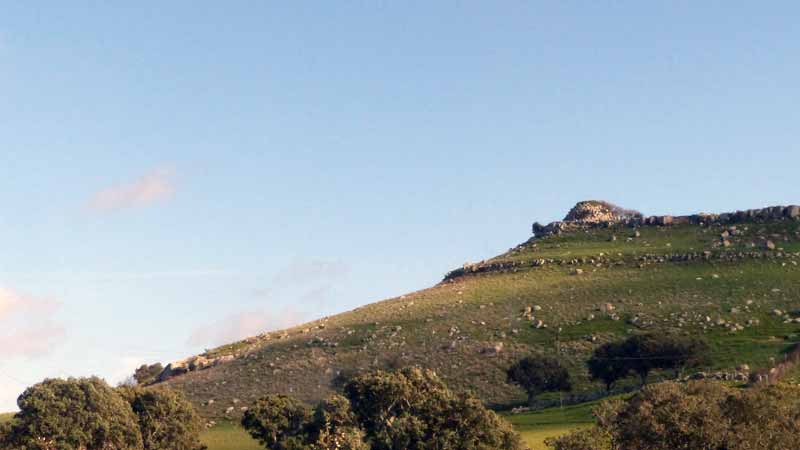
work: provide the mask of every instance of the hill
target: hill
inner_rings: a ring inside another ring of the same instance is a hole
[[[490,406],[509,406],[525,401],[524,392],[505,383],[505,370],[514,360],[531,353],[557,354],[564,359],[578,383],[568,402],[594,399],[602,387],[589,382],[583,363],[598,344],[644,330],[671,330],[706,337],[713,349],[714,372],[708,375],[724,379],[744,376],[733,368],[745,364],[753,368],[770,366],[800,338],[800,310],[800,214],[800,207],[777,207],[731,213],[649,217],[600,201],[579,202],[564,221],[532,226],[535,237],[495,258],[453,270],[439,285],[285,330],[254,336],[169,365],[161,376],[162,383],[184,391],[206,417],[235,417],[254,400],[268,392],[289,393],[311,403],[331,393],[338,374],[414,364],[434,368],[453,389],[473,391]]]

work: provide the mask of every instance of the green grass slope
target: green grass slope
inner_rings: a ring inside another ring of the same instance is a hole
[[[489,405],[506,406],[524,402],[524,392],[505,383],[505,369],[518,358],[533,353],[558,354],[566,361],[577,383],[572,401],[585,400],[602,388],[588,380],[583,363],[598,344],[646,330],[673,330],[707,338],[713,348],[714,369],[727,369],[745,363],[753,367],[768,366],[800,338],[800,324],[771,312],[776,309],[792,312],[800,306],[800,222],[793,220],[740,223],[724,247],[719,236],[729,227],[720,225],[641,226],[637,237],[634,229],[626,226],[584,229],[533,239],[483,264],[496,269],[452,278],[436,286],[283,331],[265,334],[209,351],[206,356],[236,355],[234,361],[179,376],[164,382],[185,392],[204,416],[237,418],[241,411],[265,393],[289,393],[312,403],[330,394],[336,373],[414,364],[434,368],[453,389],[472,391]],[[523,314],[530,306],[532,318]],[[776,245],[767,250],[767,239]]]

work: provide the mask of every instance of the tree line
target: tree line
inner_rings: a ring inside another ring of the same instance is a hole
[[[645,385],[649,375],[654,370],[673,371],[675,379],[679,377],[685,369],[710,364],[710,349],[704,341],[690,337],[664,333],[660,334],[652,333],[631,336],[624,340],[605,343],[596,348],[586,363],[590,379],[604,384],[607,391],[611,390],[614,384],[633,375],[638,376],[641,385]],[[546,392],[571,391],[572,385],[569,371],[564,367],[559,359],[547,356],[531,356],[522,359],[511,366],[507,371],[507,378],[510,383],[518,385],[528,393],[528,404],[532,404],[537,396]]]
[[[286,395],[266,395],[249,407],[241,419],[241,426],[266,449],[275,450],[493,450],[523,450],[524,445],[509,423],[487,408],[472,394],[452,392],[434,371],[414,367],[395,370],[348,374],[337,381],[338,392],[313,407]],[[735,390],[711,383],[682,384],[667,382],[645,387],[627,400],[604,401],[596,410],[597,425],[591,429],[548,441],[554,450],[586,450],[687,449],[736,450],[789,447],[764,447],[759,443],[800,434],[800,389],[772,388]],[[11,422],[0,426],[0,449],[16,450],[205,450],[199,438],[204,425],[190,403],[180,394],[158,386],[112,388],[98,378],[49,380],[30,387],[18,398],[19,411]],[[621,379],[634,376],[644,385],[653,370],[673,371],[676,377],[687,368],[708,363],[708,346],[700,340],[669,334],[643,334],[598,346],[586,363],[591,380],[600,381],[610,390]],[[555,357],[533,356],[516,361],[507,371],[508,380],[527,390],[529,402],[544,392],[567,391],[573,388],[568,370]],[[134,377],[144,383],[151,382],[155,369],[143,366]]]
[[[678,449],[705,450],[786,450],[798,448],[800,437],[800,387],[784,384],[780,384],[747,388],[739,388],[709,381],[695,381],[687,383],[665,382],[647,386],[629,398],[607,400],[595,408],[596,425],[591,428],[547,441],[547,445],[554,450],[672,450]]]
[[[10,422],[0,425],[0,449],[9,450],[205,450],[198,437],[204,425],[192,406],[180,393],[165,389],[144,389],[137,387],[125,387],[113,388],[101,379],[94,377],[79,379],[48,379],[25,390],[17,400],[19,411]]]

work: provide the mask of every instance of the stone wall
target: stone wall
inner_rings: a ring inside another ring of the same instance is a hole
[[[584,228],[609,227],[613,225],[644,226],[665,226],[685,224],[710,225],[715,224],[732,224],[744,222],[751,222],[790,219],[795,220],[800,220],[800,206],[796,205],[776,206],[758,209],[752,209],[727,213],[716,214],[702,213],[685,216],[675,216],[667,215],[646,217],[642,216],[625,216],[608,220],[587,220],[583,219],[567,220],[577,216],[568,214],[564,221],[558,221],[545,225],[535,222],[532,227],[532,232],[537,237],[561,233],[565,231]],[[601,218],[607,215],[602,213],[595,216]]]

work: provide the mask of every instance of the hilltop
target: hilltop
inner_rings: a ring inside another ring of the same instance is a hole
[[[268,392],[289,393],[312,403],[330,394],[338,376],[372,368],[388,368],[414,364],[434,368],[454,390],[471,390],[491,406],[509,406],[525,401],[524,392],[505,383],[505,369],[516,359],[532,353],[559,354],[578,381],[572,401],[592,399],[602,388],[589,382],[583,363],[598,344],[644,330],[671,330],[705,337],[713,348],[714,371],[704,376],[741,379],[744,370],[772,365],[800,336],[800,272],[800,206],[783,206],[718,214],[648,216],[601,201],[588,201],[577,204],[562,221],[532,227],[534,236],[502,255],[453,270],[435,286],[285,330],[261,334],[166,366],[160,382],[185,392],[206,417],[235,417],[257,398]]]

